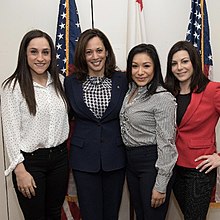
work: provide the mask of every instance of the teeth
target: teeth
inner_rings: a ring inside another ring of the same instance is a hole
[[[38,64],[40,63],[34,65],[37,65],[35,66],[43,67],[45,65],[42,63]]]
[[[92,64],[97,66],[98,65],[102,62],[100,61],[95,61],[97,62],[92,62]]]

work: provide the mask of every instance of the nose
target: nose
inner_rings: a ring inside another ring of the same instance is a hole
[[[97,59],[98,58],[98,54],[95,50],[92,54],[93,59]]]
[[[176,64],[178,65],[177,66],[178,70],[182,68],[182,66],[180,62]]]
[[[43,59],[43,54],[42,53],[38,53],[37,58],[38,61],[42,61]]]
[[[143,72],[142,67],[139,67],[138,71],[138,75],[143,75]]]

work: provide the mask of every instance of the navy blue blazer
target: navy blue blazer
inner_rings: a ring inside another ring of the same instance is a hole
[[[123,101],[125,95],[127,91],[127,81],[125,73],[119,72],[114,72],[112,78],[112,90],[111,99],[109,105],[101,119],[97,119],[86,105],[83,99],[83,95],[82,82],[76,79],[75,74],[66,78],[64,84],[67,97],[68,98],[71,110],[75,118],[75,128],[71,139],[70,156],[70,167],[77,170],[89,172],[96,172],[102,169],[105,171],[111,171],[125,167],[125,148],[121,136],[120,129],[119,114]]]

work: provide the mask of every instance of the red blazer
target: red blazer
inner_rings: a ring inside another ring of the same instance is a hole
[[[205,90],[198,94],[192,93],[191,101],[186,111],[178,128],[177,127],[176,146],[178,151],[179,157],[178,155],[177,165],[190,168],[195,168],[202,161],[195,162],[194,160],[201,155],[212,154],[216,151],[216,141],[215,128],[219,118],[220,114],[220,83],[216,82],[209,82]]]

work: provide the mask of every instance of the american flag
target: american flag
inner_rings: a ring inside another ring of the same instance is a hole
[[[72,72],[73,66],[73,62],[74,54],[76,43],[78,39],[81,32],[81,28],[80,26],[78,13],[76,5],[75,0],[62,0],[60,1],[57,27],[56,42],[56,46],[57,54],[56,54],[58,65],[62,73],[63,74],[67,76],[68,75]]]
[[[206,2],[205,0],[192,0],[190,18],[187,32],[186,36],[186,40],[193,43],[193,44],[197,49],[200,52],[203,70],[206,76],[210,77],[211,79],[211,73],[213,62],[212,58],[212,54],[210,42],[209,26],[208,19],[208,15],[207,11]]]
[[[75,47],[81,32],[81,28],[80,26],[78,13],[76,5],[75,0],[60,0],[59,10],[58,15],[57,29],[56,40],[56,47],[57,55],[56,53],[57,61],[58,65],[63,75],[67,76],[74,72],[73,71],[74,67],[73,66],[73,62]],[[80,213],[77,197],[76,188],[75,183],[71,172],[70,170],[69,182],[68,186],[67,193],[62,209],[62,213],[61,218],[63,220],[81,220]],[[71,121],[70,125],[71,129],[70,134],[68,138],[67,143],[68,149],[70,146],[70,142],[71,134],[73,133],[74,121]]]

